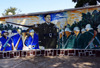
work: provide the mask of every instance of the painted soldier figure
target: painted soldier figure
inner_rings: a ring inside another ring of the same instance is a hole
[[[94,46],[93,42],[96,36],[96,33],[93,29],[90,24],[87,24],[85,28],[86,30],[86,35],[85,36],[87,39],[86,38],[84,42],[86,45],[85,49],[90,49],[94,48]]]
[[[73,38],[72,31],[68,28],[66,28],[65,31],[64,43],[64,47],[63,45],[62,49],[72,49],[74,44],[74,39]]]
[[[38,36],[36,33],[35,34],[33,29],[31,30],[29,30],[29,35],[26,39],[25,41],[26,49],[26,50],[39,49]]]
[[[100,49],[100,23],[97,27],[97,34],[95,38],[93,43],[94,43],[95,46],[94,49]]]
[[[2,31],[3,36],[2,37],[0,40],[2,44],[1,51],[9,51],[13,50],[14,46],[13,47],[11,38],[8,37],[8,33],[5,29],[5,31]]]
[[[23,48],[23,43],[22,39],[21,30],[19,29],[16,30],[18,31],[14,31],[14,36],[11,37],[13,41],[13,43],[15,50],[22,50]]]
[[[73,35],[75,40],[74,41],[74,47],[75,49],[78,48],[78,50],[80,46],[77,44],[81,43],[79,41],[79,39],[81,35],[79,27],[74,27],[74,35]]]
[[[60,48],[62,48],[64,44],[64,30],[62,30],[59,32],[58,43]]]
[[[81,31],[81,35],[79,39],[78,48],[81,49],[85,49],[85,48],[87,44],[85,43],[86,37],[87,36],[85,28],[82,28]]]
[[[39,41],[41,41],[40,46],[44,46],[46,48],[56,48],[57,40],[57,29],[55,25],[56,24],[51,23],[51,17],[48,13],[47,15],[44,15],[45,23],[40,24],[39,29]]]

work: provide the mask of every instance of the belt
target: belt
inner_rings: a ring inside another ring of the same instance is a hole
[[[49,33],[49,37],[52,37],[52,33]]]
[[[49,38],[55,37],[57,36],[53,33],[48,33],[43,35],[46,37],[51,37]]]

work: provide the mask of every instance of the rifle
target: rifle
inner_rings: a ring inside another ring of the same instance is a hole
[[[88,44],[85,49],[89,48],[87,47],[90,46],[90,43],[91,45],[94,40],[97,34],[97,33],[94,29],[94,35],[92,39]]]
[[[18,41],[15,46],[16,51],[18,46],[18,45],[20,41],[21,37],[18,39]]]
[[[35,29],[33,30],[38,31],[39,27],[37,27],[34,25],[36,24],[32,25],[24,25],[11,22],[7,22],[6,20],[6,23],[16,25],[25,27]],[[39,26],[39,24],[37,25]]]
[[[4,52],[8,43],[11,38],[11,36],[5,43],[3,46],[4,48],[3,50]]]
[[[33,25],[23,25],[11,22],[7,22],[6,20],[6,23],[12,24],[20,26],[26,27],[30,28],[28,27],[33,27]]]

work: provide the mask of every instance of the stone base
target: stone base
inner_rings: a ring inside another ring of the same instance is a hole
[[[11,58],[20,57],[33,56],[80,56],[78,57],[85,56],[89,56],[100,57],[100,50],[90,49],[89,50],[83,49],[47,49],[41,50],[37,49],[39,50],[35,49],[37,50],[33,50],[23,51],[25,50],[19,51],[2,51],[0,52],[0,56],[1,60],[3,58]]]

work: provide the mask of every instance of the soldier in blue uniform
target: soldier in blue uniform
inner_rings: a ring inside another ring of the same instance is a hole
[[[7,37],[8,36],[8,32],[6,30],[2,32],[3,35],[1,39],[0,40],[2,44],[1,51],[8,51],[13,50],[14,46],[13,47],[11,38]]]
[[[22,50],[23,48],[23,44],[22,39],[21,30],[19,29],[16,30],[18,31],[14,31],[14,36],[11,37],[13,41],[13,44],[15,48],[15,50]]]
[[[39,49],[38,36],[35,32],[34,34],[34,30],[32,29],[30,30],[29,31],[29,35],[26,39],[25,41],[25,45],[26,45],[28,50],[37,49]]]

